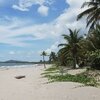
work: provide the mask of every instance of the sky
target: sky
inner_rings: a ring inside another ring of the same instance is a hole
[[[81,29],[80,34],[85,34],[86,32],[86,25],[84,17],[82,20],[78,21],[76,19],[78,14],[87,8],[81,9],[82,3],[83,5],[84,0],[0,0],[0,61],[11,60],[11,59],[15,60],[30,61],[39,61],[42,59],[40,55],[42,51],[46,51],[48,54],[52,51],[56,52],[59,50],[58,45],[58,44],[63,42],[63,40],[61,36],[63,34],[69,34],[68,29],[69,28],[74,29],[72,30],[76,29],[74,28]]]

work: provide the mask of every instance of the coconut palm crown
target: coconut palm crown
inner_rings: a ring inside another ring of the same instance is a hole
[[[77,59],[78,48],[80,48],[80,47],[79,43],[82,38],[82,37],[78,35],[79,31],[80,30],[75,30],[77,29],[73,30],[69,29],[70,34],[68,35],[64,34],[62,35],[66,41],[67,42],[63,44],[59,44],[58,46],[62,46],[64,47],[59,50],[63,50],[64,55],[67,54],[65,55],[70,55],[73,60],[73,68],[77,68],[76,67],[77,62],[78,64]]]
[[[83,9],[86,5],[88,8],[77,16],[77,20],[81,19],[84,15],[85,16],[87,17],[87,27],[90,26],[90,30],[95,28],[96,23],[97,24],[100,24],[100,0],[91,0],[88,2],[84,2],[82,6]]]

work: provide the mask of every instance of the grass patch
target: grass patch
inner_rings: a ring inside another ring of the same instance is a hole
[[[47,71],[41,74],[41,75],[45,75],[54,74],[56,74],[60,72],[57,70],[55,71]]]
[[[53,66],[49,68],[44,71],[50,72],[58,70],[58,68],[57,67],[53,67]]]
[[[59,69],[57,67],[53,66],[50,67],[44,71],[45,72],[40,75],[44,75],[55,74],[59,73]]]
[[[97,86],[97,82],[96,81],[92,76],[90,77],[87,73],[87,71],[79,74],[73,75],[66,73],[68,74],[60,75],[62,74],[58,72],[61,72],[57,69],[59,68],[53,67],[46,69],[44,73],[42,73],[43,76],[47,78],[48,78],[49,82],[76,82],[81,83],[85,85],[92,86]]]
[[[45,75],[45,77],[47,77],[50,82],[69,82],[67,81],[73,82],[77,82],[82,83],[86,85],[92,86],[96,86],[96,81],[92,78],[89,77],[82,74],[73,75],[67,74],[63,75]]]

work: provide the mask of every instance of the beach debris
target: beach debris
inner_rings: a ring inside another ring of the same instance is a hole
[[[25,75],[19,75],[21,76],[17,76],[14,78],[19,79],[25,78]]]

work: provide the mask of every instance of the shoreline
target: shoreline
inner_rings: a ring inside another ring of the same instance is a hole
[[[15,64],[17,65],[10,65],[12,66],[8,65],[4,66],[0,66],[0,69],[6,69],[7,67],[7,69],[20,68],[29,68],[33,67],[44,66],[41,64],[25,64],[19,65]]]

